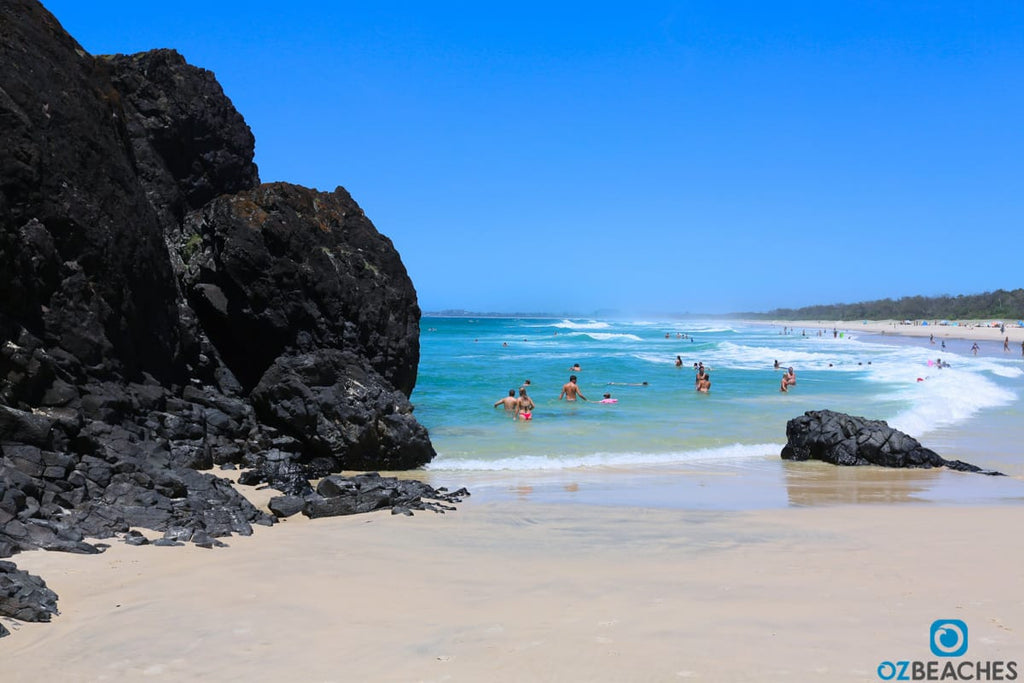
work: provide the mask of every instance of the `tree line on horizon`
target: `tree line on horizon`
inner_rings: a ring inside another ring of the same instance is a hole
[[[844,304],[817,305],[798,308],[782,308],[763,313],[743,313],[743,317],[762,319],[821,320],[886,320],[890,319],[903,320],[976,320],[987,319],[1005,321],[1024,320],[1024,287],[1010,291],[1000,290],[971,295],[945,295],[933,297],[911,296],[894,299],[890,298],[864,302]]]

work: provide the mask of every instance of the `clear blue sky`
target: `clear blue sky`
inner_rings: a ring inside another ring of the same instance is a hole
[[[327,190],[344,185],[401,253],[425,311],[449,308],[489,311],[733,312],[916,295],[969,294],[1024,286],[1024,2],[1015,1],[787,2],[303,2],[45,0],[44,4],[89,53],[101,54],[171,47],[216,76],[255,134],[262,181],[287,181]]]

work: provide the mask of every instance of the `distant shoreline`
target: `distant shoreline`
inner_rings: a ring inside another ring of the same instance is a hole
[[[668,316],[674,319],[729,321],[739,323],[772,327],[850,332],[923,338],[956,339],[971,341],[988,341],[1003,342],[1007,337],[1012,350],[1020,351],[1020,345],[1024,340],[1024,328],[1015,323],[1006,325],[1004,332],[982,320],[949,320],[947,325],[924,321],[904,322],[897,320],[871,320],[861,321],[839,320],[803,320],[757,319],[724,316],[679,314]],[[535,318],[540,319],[617,317],[612,314],[501,313],[474,313],[462,311],[423,312],[422,318]]]
[[[934,324],[907,324],[896,320],[867,321],[860,322],[848,321],[839,321],[773,320],[759,322],[776,327],[786,327],[803,330],[807,329],[846,332],[856,332],[872,334],[924,338],[934,337],[938,339],[956,339],[968,341],[985,341],[1002,342],[1009,337],[1010,350],[1019,352],[1021,343],[1024,342],[1024,327],[1006,325],[1004,332],[998,327],[985,326],[984,321],[949,321],[948,325]],[[743,321],[757,325],[759,321]]]

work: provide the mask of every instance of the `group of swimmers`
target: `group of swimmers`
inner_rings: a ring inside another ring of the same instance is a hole
[[[526,391],[531,384],[528,378],[519,389],[517,397],[515,389],[510,389],[508,396],[498,400],[493,405],[494,407],[503,406],[506,412],[512,415],[513,419],[522,420],[531,420],[535,404]],[[567,382],[563,385],[558,399],[573,403],[577,400],[589,401],[578,385],[577,374],[571,374]],[[695,390],[700,393],[709,393],[711,387],[710,368],[706,368],[702,362],[696,362],[692,365],[695,372]],[[789,387],[796,385],[795,370],[790,366],[783,375],[780,386],[780,392],[788,392]],[[603,404],[616,403],[610,392],[605,392],[602,399],[598,402]],[[649,386],[647,381],[636,383],[623,383],[609,382],[608,385],[623,384],[638,386]],[[581,366],[577,362],[569,369],[574,373],[581,370]],[[677,355],[675,365],[680,368],[683,364],[681,357]],[[777,369],[781,367],[777,359],[773,365]]]
[[[528,378],[519,389],[517,397],[516,390],[510,388],[508,396],[498,400],[494,403],[494,407],[503,406],[506,412],[511,414],[513,419],[524,420],[531,420],[535,404],[528,394],[527,389],[531,383]],[[574,402],[578,399],[585,401],[589,401],[577,385],[577,376],[572,374],[562,388],[559,399]],[[605,393],[600,403],[615,403],[617,399],[612,399],[610,393]],[[571,370],[576,371],[581,370],[578,363],[572,366]]]
[[[530,379],[525,379],[516,396],[516,390],[510,388],[508,396],[498,400],[494,403],[494,407],[503,406],[506,412],[512,415],[513,419],[524,420],[531,420],[535,404],[528,394],[527,389],[530,385]],[[574,402],[578,399],[584,401],[589,401],[578,385],[578,379],[575,374],[571,374],[568,381],[563,385],[559,399]],[[605,392],[602,399],[598,403],[607,404],[616,403],[617,399],[613,399],[610,392]],[[573,371],[580,371],[580,366],[577,362],[569,369]],[[647,386],[648,382],[636,383],[637,386]]]

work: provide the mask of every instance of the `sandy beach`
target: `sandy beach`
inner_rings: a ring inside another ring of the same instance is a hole
[[[47,625],[2,621],[13,633],[0,641],[4,681],[281,681],[877,681],[884,662],[945,662],[930,650],[930,628],[937,619],[960,619],[969,628],[969,651],[954,662],[1013,662],[1019,677],[1024,669],[1024,550],[1015,538],[1024,522],[1024,466],[1019,459],[1020,416],[1013,406],[974,422],[970,429],[937,430],[925,444],[944,454],[1004,470],[1010,477],[990,477],[937,470],[886,470],[764,460],[728,465],[608,471],[585,469],[543,474],[407,473],[436,486],[467,486],[475,493],[452,513],[393,516],[386,512],[313,521],[297,516],[247,537],[226,538],[228,549],[130,547],[116,540],[98,557],[34,552],[12,557],[19,567],[43,577],[60,598],[61,615]],[[931,327],[815,322],[805,328],[926,337]],[[1003,353],[987,329],[951,327],[947,339],[978,339],[988,353]],[[273,493],[239,487],[259,506]],[[1018,352],[1024,329],[1006,328]]]
[[[60,596],[63,613],[50,624],[23,624],[2,642],[5,681],[183,680],[460,681],[878,680],[876,669],[883,661],[930,660],[929,626],[939,618],[961,619],[970,627],[970,659],[1024,662],[1024,548],[1013,540],[1024,521],[1023,506],[859,505],[734,512],[714,512],[550,505],[518,501],[493,504],[466,502],[455,513],[394,517],[387,513],[310,521],[296,518],[250,537],[229,539],[228,549],[130,547],[117,543],[100,557],[37,552],[17,556],[18,566],[44,576]]]
[[[998,326],[992,327],[985,321],[976,320],[964,321],[950,321],[949,325],[935,324],[906,324],[900,321],[891,320],[883,321],[772,321],[771,324],[777,327],[787,326],[792,329],[801,330],[825,330],[829,332],[833,330],[856,333],[928,338],[932,336],[939,340],[946,339],[959,339],[974,342],[997,342],[1001,350],[1004,341],[1008,338],[1011,352],[1021,355],[1021,345],[1024,340],[1024,328],[1014,324],[1006,324],[1002,332]]]

